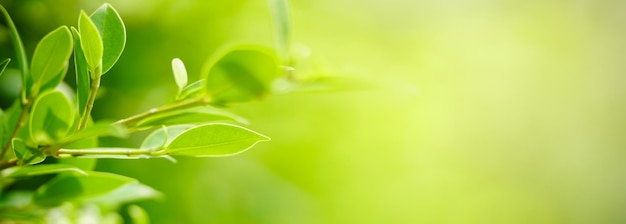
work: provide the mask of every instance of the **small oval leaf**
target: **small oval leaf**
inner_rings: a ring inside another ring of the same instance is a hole
[[[208,124],[189,129],[173,139],[171,143],[167,146],[163,153],[171,155],[177,155],[201,157],[215,157],[233,155],[245,151],[253,146],[257,143],[263,141],[269,141],[270,138],[251,130],[239,126],[228,124]]]
[[[41,86],[56,86],[64,77],[65,73],[62,73],[72,52],[73,46],[72,37],[69,29],[65,26],[61,26],[48,34],[38,43],[33,56],[31,64],[31,73],[33,81]]]
[[[187,72],[184,63],[178,58],[174,58],[171,63],[174,77],[176,83],[179,88],[179,93],[182,92],[182,91],[187,84],[188,80]]]
[[[46,156],[36,148],[28,146],[23,140],[16,138],[14,138],[12,142],[12,147],[15,155],[18,160],[18,165],[27,164],[36,164],[41,162],[46,159],[45,158]]]
[[[102,38],[103,47],[102,68],[102,74],[104,74],[110,70],[120,57],[125,47],[126,39],[126,30],[123,22],[117,11],[109,4],[105,3],[94,12],[90,17],[97,28]]]
[[[85,57],[85,59],[90,68],[91,71],[95,71],[97,68],[102,66],[103,50],[103,42],[98,30],[96,26],[83,10],[81,11],[78,24],[81,42],[81,47]]]
[[[31,137],[34,142],[41,145],[50,144],[67,135],[71,127],[74,120],[74,109],[69,100],[63,93],[56,91],[49,91],[43,93],[35,100],[30,118],[29,127]]]

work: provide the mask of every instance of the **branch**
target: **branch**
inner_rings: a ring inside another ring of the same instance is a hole
[[[210,103],[210,99],[205,97],[203,98],[196,98],[183,101],[174,104],[168,105],[163,106],[158,108],[154,108],[142,113],[123,119],[117,121],[115,124],[119,124],[123,125],[127,127],[134,125],[138,122],[148,117],[176,110],[190,108],[192,107],[206,105]]]

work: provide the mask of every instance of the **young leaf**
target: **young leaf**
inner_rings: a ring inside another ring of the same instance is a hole
[[[79,131],[61,140],[61,142],[67,143],[71,143],[83,139],[91,137],[109,136],[118,137],[125,137],[128,133],[127,129],[121,125],[115,124],[108,122],[99,122],[97,123],[86,127],[86,128]]]
[[[203,95],[204,88],[205,84],[204,79],[201,79],[186,86],[181,90],[177,97],[177,100],[189,99]]]
[[[219,103],[238,102],[261,98],[270,92],[272,82],[279,76],[280,72],[278,60],[272,51],[261,47],[240,47],[229,51],[221,57],[213,62],[211,62],[207,68],[205,85],[206,91],[215,103]]]
[[[142,143],[140,149],[158,149],[163,147],[167,145],[176,137],[185,131],[195,126],[191,125],[177,125],[175,126],[170,126],[161,128],[154,131],[147,136]]]
[[[71,103],[63,93],[56,91],[49,91],[43,93],[35,100],[30,118],[30,134],[34,142],[42,145],[54,143],[66,135],[72,126],[74,119],[74,109]]]
[[[43,165],[29,166],[18,166],[9,168],[2,171],[0,175],[7,178],[13,178],[33,176],[51,174],[65,172],[74,172],[79,174],[86,175],[85,171],[83,171],[73,166],[66,164],[41,164]]]
[[[290,26],[288,10],[288,5],[286,0],[268,0],[269,6],[274,22],[274,26],[277,49],[282,59],[284,64],[290,64],[289,54],[290,36]]]
[[[26,52],[21,39],[17,30],[10,16],[4,7],[0,3],[0,11],[3,15],[11,37],[13,44],[17,61],[21,72],[23,81],[22,86],[22,93],[26,93],[23,91],[29,90],[31,85],[32,80],[30,78],[30,73],[27,56]]]
[[[120,57],[124,49],[126,41],[126,30],[123,22],[117,11],[109,4],[105,3],[94,12],[90,17],[97,28],[102,38],[103,49],[102,66],[102,74],[104,74],[110,70]]]
[[[138,122],[137,127],[147,127],[163,125],[193,124],[220,121],[233,121],[245,124],[249,123],[246,119],[230,112],[216,108],[207,106],[207,107],[192,108],[190,109],[174,111],[158,115],[152,116]]]
[[[253,146],[257,143],[263,141],[269,141],[270,138],[248,129],[234,125],[226,124],[208,124],[189,129],[173,139],[171,143],[167,146],[163,153],[171,155],[177,155],[201,157],[213,157],[233,155],[245,151]]]
[[[32,147],[29,146],[24,143],[23,140],[16,138],[15,137],[12,141],[12,145],[14,153],[18,160],[18,165],[27,164],[31,165],[43,162],[46,156],[36,148]]]
[[[77,100],[78,107],[78,111],[84,111],[88,100],[90,89],[89,64],[88,65],[81,47],[82,46],[79,32],[74,27],[70,27],[74,38],[74,60],[76,76]]]
[[[111,192],[125,185],[125,184],[137,182],[137,180],[129,177],[108,173],[88,171],[87,176],[65,175],[58,176],[37,189],[33,199],[35,203],[45,206],[55,206],[64,202],[80,200],[98,196]]]
[[[64,75],[63,71],[71,54],[73,45],[71,33],[66,26],[61,26],[48,34],[38,43],[33,56],[31,66],[31,73],[33,81],[41,86],[55,86],[62,80]]]
[[[179,88],[179,93],[181,93],[184,88],[187,84],[188,81],[187,72],[185,68],[184,63],[178,58],[174,58],[171,63],[174,77],[176,83]]]
[[[134,224],[149,224],[150,222],[149,217],[146,211],[140,207],[136,205],[130,205],[128,208],[128,213],[130,218]]]
[[[83,10],[81,11],[78,24],[81,42],[81,47],[83,52],[85,56],[86,61],[90,68],[90,71],[94,71],[98,68],[102,66],[103,50],[103,42],[101,37],[96,26]],[[92,77],[95,78],[100,78],[98,77]]]
[[[4,71],[6,67],[9,63],[11,60],[12,59],[8,58],[6,59],[1,62],[0,63],[0,77]]]

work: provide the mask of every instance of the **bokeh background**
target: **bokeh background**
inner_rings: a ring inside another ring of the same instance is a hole
[[[100,160],[97,169],[132,176],[166,194],[164,200],[140,202],[155,223],[529,223],[626,223],[626,136],[626,76],[626,1],[600,0],[447,0],[443,1],[367,0],[291,0],[290,4],[294,47],[306,53],[305,46],[310,50],[310,64],[319,74],[356,77],[376,85],[362,90],[275,95],[262,101],[233,105],[232,109],[252,121],[250,127],[273,138],[271,142],[260,144],[246,153],[226,158],[192,159],[180,158],[177,164],[162,160],[119,161]],[[178,56],[185,62],[192,80],[197,79],[203,63],[220,45],[241,43],[273,46],[273,27],[265,0],[212,1],[206,0],[109,0],[126,22],[128,34],[126,50],[113,70],[104,77],[102,95],[96,102],[96,119],[116,119],[134,114],[169,101],[176,92],[169,61]],[[30,55],[40,37],[62,24],[75,25],[79,10],[94,11],[103,0],[0,0],[12,12]],[[6,73],[0,87],[4,107],[15,90]],[[7,31],[0,28],[1,58],[11,56]],[[141,134],[130,140],[104,139],[103,144],[139,145]]]

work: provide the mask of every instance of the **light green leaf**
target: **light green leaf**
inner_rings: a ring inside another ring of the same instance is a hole
[[[28,61],[26,52],[21,39],[17,30],[10,16],[4,7],[0,3],[0,11],[3,15],[10,34],[14,49],[16,57],[22,76],[23,83],[22,84],[22,93],[26,93],[23,91],[29,90],[32,83]]]
[[[213,107],[207,107],[203,107],[180,110],[153,116],[147,118],[138,122],[137,127],[149,127],[163,125],[194,124],[219,121],[233,121],[245,124],[249,123],[246,119],[230,112]]]
[[[274,24],[275,35],[276,41],[277,49],[282,59],[284,64],[290,64],[289,54],[290,36],[290,25],[287,0],[270,0],[268,1]]]
[[[129,216],[134,224],[149,224],[150,220],[148,214],[145,210],[140,207],[136,205],[130,205],[128,208],[128,212]]]
[[[120,57],[124,49],[126,41],[126,30],[123,22],[117,11],[109,4],[105,3],[94,12],[90,17],[97,28],[102,38],[103,49],[102,66],[102,74],[104,74],[110,70]]]
[[[168,144],[176,137],[185,131],[195,126],[191,125],[176,125],[174,126],[170,126],[161,128],[154,131],[147,136],[142,143],[140,148],[145,149],[158,149],[163,147]]]
[[[122,138],[128,136],[128,130],[123,126],[118,124],[114,124],[110,122],[99,122],[92,125],[87,126],[86,128],[79,131],[63,139],[61,142],[67,143],[71,143],[79,140],[91,137],[95,137],[108,136],[118,137]]]
[[[103,49],[103,42],[99,32],[96,26],[83,10],[81,11],[78,23],[81,43],[81,47],[85,57],[85,59],[90,68],[90,71],[96,71],[96,69],[102,67]],[[91,77],[94,78],[100,78],[98,77]]]
[[[149,199],[157,199],[163,197],[163,195],[161,192],[157,191],[150,187],[140,183],[128,183],[119,188],[116,189],[109,193],[96,197],[85,200],[85,202],[94,203],[105,205],[116,205],[134,202]]]
[[[66,26],[61,26],[48,34],[38,43],[33,56],[31,66],[31,73],[33,81],[41,86],[56,86],[64,77],[65,73],[62,73],[72,52],[73,45],[71,33]]]
[[[76,77],[76,82],[78,111],[84,111],[88,100],[90,89],[89,64],[88,65],[81,47],[82,46],[79,32],[74,27],[70,27],[74,38],[74,46],[76,46],[74,49],[74,61]]]
[[[70,202],[95,197],[109,193],[129,183],[137,182],[137,180],[129,177],[108,173],[88,171],[87,176],[65,175],[58,176],[45,184],[38,188],[34,196],[34,202],[40,205],[47,206],[55,206],[65,202]]]
[[[279,63],[273,51],[261,47],[247,46],[243,46],[228,51],[216,60],[211,61],[205,69],[206,79],[205,84],[206,92],[213,101],[218,104],[222,103],[248,101],[254,99],[259,99],[270,93],[272,83],[280,74]]]
[[[71,165],[65,164],[40,164],[42,165],[28,166],[19,166],[8,168],[2,171],[1,174],[2,177],[11,178],[34,176],[50,174],[65,172],[72,172],[84,175],[86,175],[85,171],[83,171]]]
[[[187,72],[184,63],[178,58],[174,58],[171,63],[174,77],[176,83],[179,88],[179,93],[181,93],[184,88],[187,84],[188,80]]]
[[[29,164],[36,164],[44,161],[46,157],[46,156],[35,147],[31,147],[26,144],[23,140],[16,138],[15,137],[12,141],[12,146],[14,153],[18,160],[18,165]]]
[[[171,143],[165,148],[164,153],[171,155],[177,155],[201,157],[213,157],[233,155],[245,151],[253,146],[257,143],[263,141],[269,141],[270,138],[251,130],[239,126],[227,124],[208,124],[189,129],[173,139]]]
[[[0,63],[0,77],[4,71],[6,67],[9,63],[11,60],[12,59],[8,58],[6,59],[1,62]]]
[[[200,96],[204,94],[204,88],[205,84],[204,79],[202,79],[188,85],[181,90],[177,97],[177,101],[178,100],[188,99]]]
[[[63,93],[56,91],[49,91],[43,93],[35,100],[30,118],[29,130],[33,141],[41,145],[54,143],[67,135],[71,128],[74,120],[74,109],[71,103]]]

